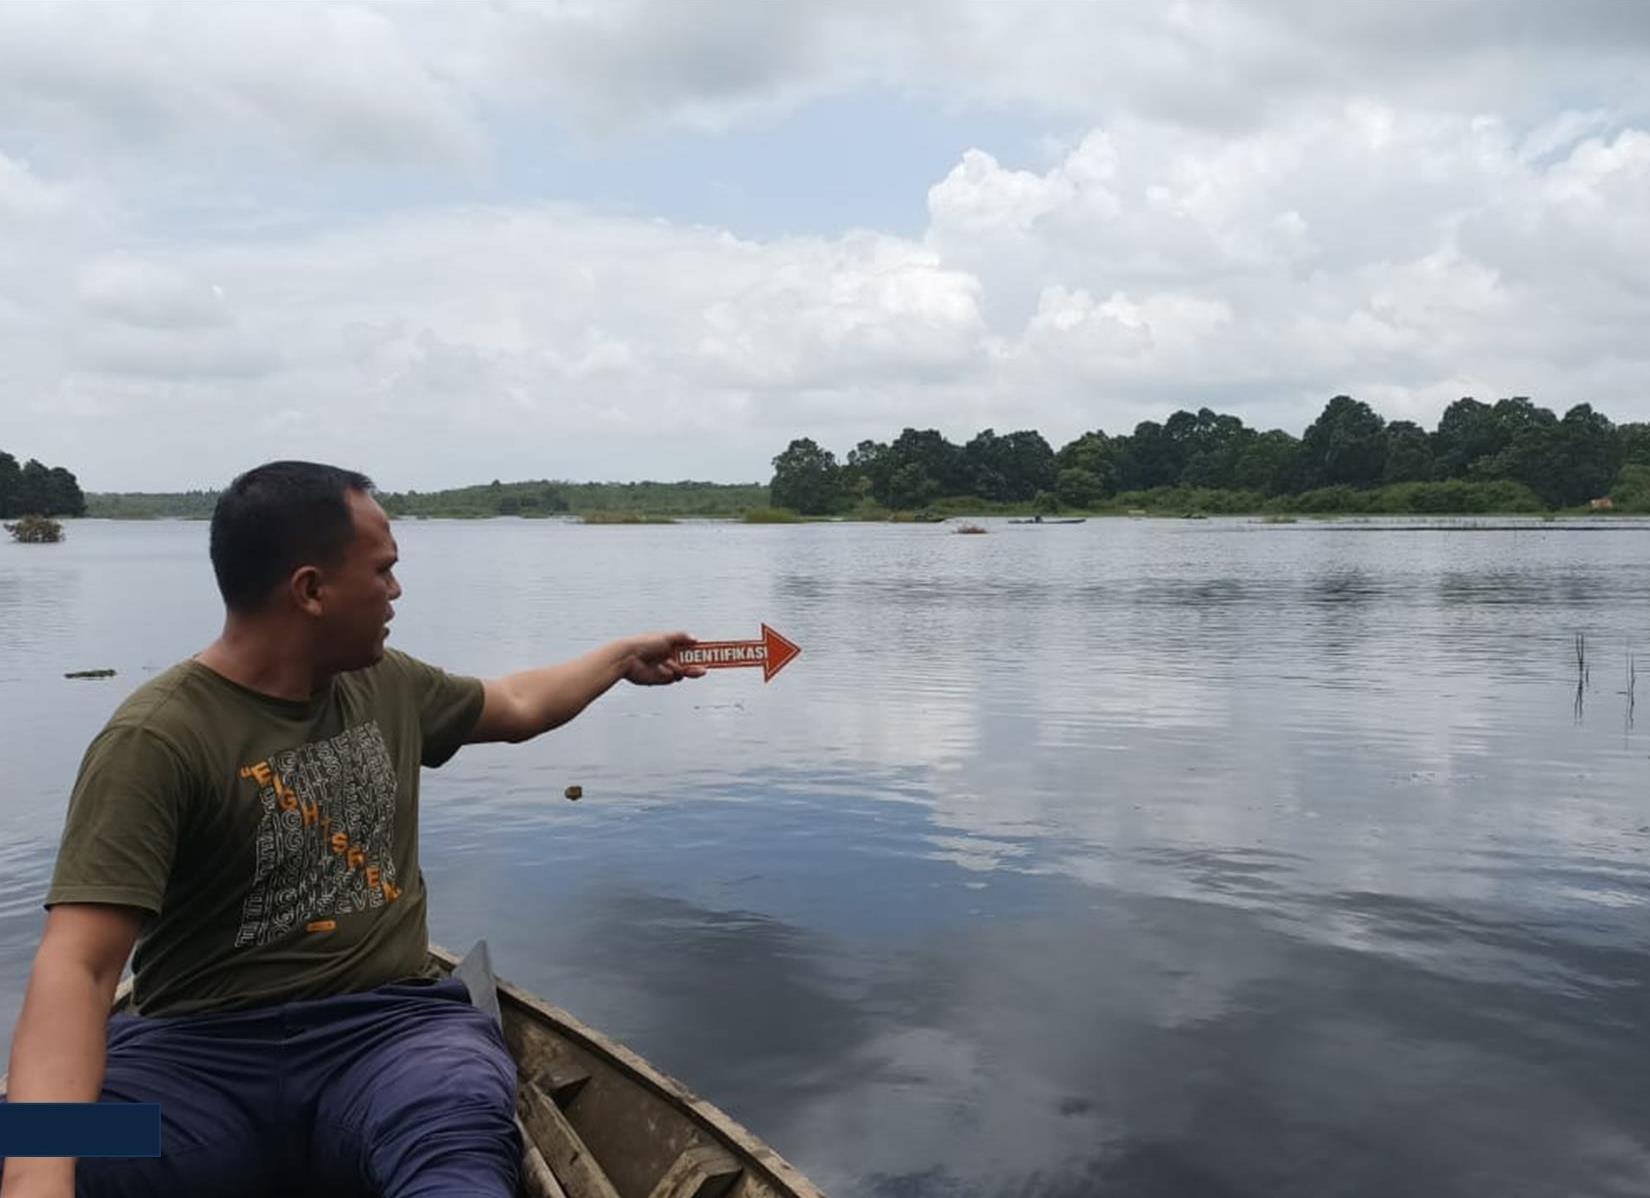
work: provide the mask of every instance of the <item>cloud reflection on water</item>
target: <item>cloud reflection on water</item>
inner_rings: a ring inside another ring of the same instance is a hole
[[[772,684],[726,677],[660,692],[621,691],[554,736],[529,745],[470,749],[427,780],[423,834],[436,936],[457,949],[486,934],[502,972],[626,1040],[754,1128],[840,1195],[905,1195],[1634,1193],[1650,1186],[1650,1152],[1637,1097],[1650,1089],[1645,1013],[1650,826],[1642,801],[1647,751],[1598,684],[1580,726],[1572,720],[1573,634],[1584,630],[1602,663],[1634,650],[1650,569],[1644,534],[1445,536],[1211,523],[1117,522],[961,539],[925,527],[586,529],[519,524],[398,526],[409,588],[396,625],[399,643],[447,666],[486,674],[561,655],[620,630],[677,623],[713,636],[752,634],[762,619],[802,644],[805,656]],[[29,653],[0,660],[0,695],[17,798],[0,902],[0,961],[20,971],[39,921],[35,903],[73,762],[100,718],[149,665],[198,648],[205,606],[176,602],[200,529],[86,527],[54,562],[73,601]],[[49,677],[58,658],[120,666],[119,688],[70,690]],[[0,626],[32,604],[0,587]]]

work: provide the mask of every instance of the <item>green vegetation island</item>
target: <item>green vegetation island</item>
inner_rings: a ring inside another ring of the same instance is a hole
[[[1467,396],[1449,405],[1432,431],[1405,420],[1387,421],[1362,401],[1339,394],[1298,437],[1279,429],[1260,431],[1208,408],[1177,411],[1163,422],[1141,421],[1128,435],[1089,431],[1057,449],[1032,429],[1000,434],[988,428],[959,446],[936,430],[907,428],[890,442],[862,441],[841,460],[809,438],[797,438],[774,458],[769,485],[698,482],[577,483],[547,480],[490,483],[449,490],[385,492],[379,498],[396,518],[563,517],[594,524],[662,523],[679,518],[715,518],[779,524],[805,519],[920,520],[966,515],[1053,513],[1183,515],[1325,516],[1360,515],[1547,514],[1563,512],[1650,512],[1650,422],[1616,424],[1584,403],[1559,415],[1521,396],[1485,403]],[[93,493],[86,498],[86,514],[110,518],[210,517],[216,491],[173,494]]]
[[[26,517],[81,516],[87,513],[87,501],[74,474],[62,467],[49,467],[32,458],[20,466],[15,456],[8,452],[0,451],[0,518]]]
[[[771,504],[804,515],[844,514],[871,517],[891,511],[954,513],[1017,512],[1180,515],[1509,514],[1569,511],[1650,511],[1650,423],[1615,424],[1583,403],[1560,416],[1522,396],[1486,404],[1469,397],[1451,403],[1432,432],[1410,421],[1386,421],[1365,402],[1340,394],[1298,438],[1282,430],[1259,431],[1207,408],[1177,411],[1164,422],[1142,421],[1126,436],[1089,431],[1056,450],[1035,430],[999,434],[988,428],[960,447],[933,430],[906,429],[891,443],[862,441],[841,461],[809,439],[796,439],[774,461]]]

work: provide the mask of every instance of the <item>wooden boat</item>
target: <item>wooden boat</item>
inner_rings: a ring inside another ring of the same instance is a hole
[[[460,962],[437,945],[430,948],[433,964],[466,980],[478,1006],[487,1007],[483,996],[495,992],[504,1033],[519,1069],[518,1117],[525,1146],[522,1193],[525,1198],[824,1198],[821,1192],[776,1153],[740,1125],[635,1054],[529,992],[501,981],[489,992],[492,976],[483,941]]]
[[[824,1198],[823,1194],[775,1152],[740,1125],[629,1050],[522,988],[493,979],[485,942],[478,943],[462,960],[432,944],[429,959],[434,970],[464,979],[476,1005],[498,1018],[519,1070],[517,1116],[524,1144],[521,1198]],[[117,993],[114,1010],[124,1010],[130,1003],[130,980]]]
[[[1007,522],[1013,524],[1040,525],[1063,524],[1080,524],[1086,522],[1086,518],[1012,518]]]

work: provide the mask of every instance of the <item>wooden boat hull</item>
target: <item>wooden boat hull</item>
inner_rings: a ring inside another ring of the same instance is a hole
[[[519,1072],[517,1111],[524,1147],[522,1198],[824,1198],[823,1194],[774,1151],[739,1124],[634,1053],[533,994],[507,982],[496,981],[496,1011]],[[432,944],[429,959],[434,970],[464,977],[478,1006],[494,1010],[475,978],[492,979],[483,943],[461,960]],[[130,980],[116,993],[115,1012],[130,1006]]]
[[[519,1066],[518,1111],[527,1147],[523,1194],[539,1198],[699,1198],[823,1198],[821,1192],[769,1147],[722,1112],[626,1048],[527,991],[500,980],[497,990],[505,1037]],[[458,966],[452,954],[432,945],[431,959],[446,972]]]

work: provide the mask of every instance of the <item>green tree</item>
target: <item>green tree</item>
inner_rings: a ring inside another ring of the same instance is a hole
[[[837,506],[842,494],[841,472],[833,453],[822,448],[810,438],[800,438],[792,441],[784,452],[774,458],[772,463],[775,471],[770,487],[771,501],[773,505],[789,508],[803,515],[821,515],[829,513]]]
[[[937,431],[906,428],[876,459],[871,469],[871,493],[879,503],[892,508],[916,508],[944,495],[968,494],[968,480],[961,449]]]
[[[1090,508],[1105,497],[1105,492],[1098,478],[1091,472],[1075,467],[1068,467],[1058,471],[1054,493],[1061,504],[1069,507],[1080,508]]]
[[[1409,421],[1394,421],[1387,426],[1387,455],[1382,480],[1388,484],[1411,481],[1426,481],[1432,478],[1434,466],[1432,440],[1421,426]]]
[[[886,506],[897,509],[918,509],[926,506],[940,496],[940,487],[919,462],[912,461],[899,466],[893,470],[883,491],[876,498]]]
[[[1029,430],[1016,431],[1000,437],[989,427],[963,447],[962,460],[969,494],[995,502],[1021,502],[1055,486],[1055,453],[1039,433]]]
[[[1532,429],[1550,428],[1557,423],[1557,417],[1552,411],[1534,404],[1529,398],[1520,396],[1498,400],[1491,410],[1490,416],[1495,432],[1499,448],[1509,444],[1521,434]]]
[[[1524,481],[1544,499],[1559,506],[1575,506],[1606,495],[1621,466],[1621,447],[1611,420],[1584,403],[1570,408],[1554,428],[1546,431],[1551,438],[1543,481],[1545,488]]]
[[[1178,483],[1187,461],[1201,448],[1202,430],[1198,415],[1188,410],[1180,409],[1171,414],[1163,424],[1162,439],[1166,446],[1165,457],[1172,462],[1173,481]]]
[[[1639,512],[1650,511],[1650,464],[1625,462],[1612,486],[1610,494],[1617,510]]]
[[[1505,418],[1500,425],[1502,447],[1493,455],[1478,458],[1472,465],[1472,477],[1485,480],[1508,479],[1524,484],[1550,506],[1574,506],[1607,494],[1622,461],[1622,444],[1611,421],[1584,404],[1573,407],[1562,420],[1524,400],[1498,402],[1494,411]]]
[[[1344,485],[1359,488],[1372,487],[1380,481],[1384,470],[1387,448],[1384,420],[1367,404],[1341,394],[1331,399],[1320,416],[1306,430],[1301,443],[1300,457],[1305,488],[1312,489]]]
[[[74,474],[63,467],[54,467],[49,470],[46,485],[48,504],[47,515],[84,516],[86,509],[85,497]]]
[[[1173,457],[1178,464],[1175,480],[1180,485],[1222,489],[1233,487],[1236,463],[1244,444],[1255,435],[1237,416],[1219,414],[1204,406],[1195,413],[1182,410],[1173,414],[1164,425],[1164,435],[1173,447]]]
[[[999,438],[990,427],[978,434],[963,447],[963,467],[966,474],[968,494],[996,502],[1007,502],[1010,485],[1003,438]]]
[[[871,498],[873,490],[873,477],[879,475],[889,447],[884,443],[867,439],[859,442],[854,449],[850,450],[842,467],[842,486],[845,494],[850,500],[861,501]]]
[[[1552,441],[1551,434],[1558,424],[1558,418],[1550,410],[1538,407],[1525,397],[1499,399],[1490,409],[1486,418],[1487,434],[1480,445],[1487,450],[1468,465],[1467,478],[1483,481],[1502,479],[1525,480],[1539,477],[1543,472],[1542,459]]]
[[[1447,408],[1433,437],[1434,475],[1440,478],[1466,478],[1483,481],[1532,477],[1531,457],[1538,458],[1559,418],[1549,410],[1536,405],[1526,397],[1503,398],[1491,406],[1464,398]]]
[[[15,457],[9,453],[0,451],[0,518],[17,516],[23,514],[18,506],[21,487],[21,469]]]
[[[16,501],[18,514],[30,514],[49,515],[52,492],[50,470],[38,460],[30,458],[22,468]]]
[[[1061,448],[1056,455],[1057,487],[1064,499],[1066,491],[1075,488],[1082,494],[1094,496],[1087,502],[1093,502],[1115,493],[1119,489],[1121,444],[1097,429],[1081,435]],[[1087,478],[1081,483],[1068,475],[1074,471]],[[1079,500],[1066,500],[1080,506]]]
[[[1056,475],[1055,454],[1049,443],[1039,432],[1032,430],[1018,430],[1006,435],[1004,440],[1007,445],[1015,496],[1019,498],[1053,487]]]
[[[1142,421],[1121,447],[1119,488],[1123,490],[1138,490],[1177,485],[1183,464],[1183,446],[1166,433],[1164,426],[1152,421]]]
[[[1433,438],[1436,477],[1447,479],[1465,477],[1478,459],[1496,454],[1500,448],[1497,425],[1490,407],[1470,397],[1463,397],[1448,406],[1441,417]]]
[[[1617,426],[1616,436],[1624,465],[1641,465],[1650,466],[1650,423],[1638,422],[1629,422]]]
[[[1270,430],[1245,440],[1238,449],[1233,471],[1233,481],[1236,487],[1275,496],[1296,490],[1300,444],[1298,439],[1282,430]]]
[[[1231,487],[1233,464],[1229,455],[1200,450],[1190,455],[1181,471],[1178,482],[1183,486],[1214,489]]]

